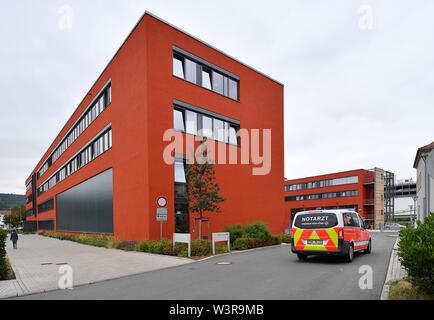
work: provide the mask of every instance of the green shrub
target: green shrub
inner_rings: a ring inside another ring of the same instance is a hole
[[[233,249],[236,250],[244,250],[252,248],[254,240],[251,238],[241,237],[243,238],[237,238],[234,243],[233,245]]]
[[[271,237],[271,234],[268,228],[264,222],[258,221],[246,225],[244,228],[244,237],[255,238],[262,239]]]
[[[434,256],[433,247],[434,249],[434,216],[432,213],[430,216],[425,218],[423,223],[417,220],[417,227],[415,228],[408,226],[400,231],[400,240],[398,244],[399,248],[398,254],[400,258],[402,266],[406,269],[410,281],[415,286],[430,294],[434,294],[434,276],[433,272]]]
[[[225,231],[230,233],[230,241],[232,245],[235,241],[235,240],[244,236],[244,230],[240,223],[236,225],[227,225],[224,229]]]
[[[106,247],[109,248],[117,248],[121,241],[122,240],[120,240],[116,238],[109,238],[107,241]],[[136,249],[136,248],[134,249],[138,251],[140,251]]]
[[[128,251],[135,251],[136,247],[136,242],[126,241],[122,241],[120,242],[119,242],[116,248],[121,250]]]
[[[148,242],[148,251],[149,253],[160,254],[164,254],[164,248],[169,246],[173,246],[173,244],[172,240],[167,239],[163,239],[161,240],[155,240]]]
[[[67,240],[66,239],[78,242],[84,244],[100,247],[107,247],[107,245],[109,238],[105,236],[90,236],[82,234],[79,235],[62,237],[63,240]]]
[[[192,240],[191,243],[191,255],[194,256],[206,256],[212,254],[212,242],[208,240],[198,239],[196,240]]]
[[[9,269],[8,264],[6,260],[6,251],[5,247],[6,247],[7,232],[3,230],[0,229],[0,280],[4,280],[8,279],[9,273]]]
[[[222,243],[218,242],[220,243],[215,243],[215,253],[218,254],[227,253],[228,251],[227,243]]]
[[[289,243],[291,242],[291,238],[290,234],[279,234],[275,236],[279,238],[279,242],[282,243]]]
[[[185,243],[175,243],[175,247],[173,247],[173,244],[167,246],[163,248],[163,254],[168,255],[174,256],[178,256],[182,255],[183,257],[183,252],[186,251],[185,256],[189,255],[188,254],[188,245]]]
[[[144,241],[143,241],[136,243],[136,251],[145,252],[149,252],[149,247],[148,242]]]

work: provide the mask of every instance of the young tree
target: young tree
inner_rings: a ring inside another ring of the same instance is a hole
[[[23,205],[21,206],[15,206],[11,208],[11,212],[10,214],[5,216],[4,221],[4,223],[10,225],[15,228],[17,227],[25,220],[26,216],[25,211],[26,213],[25,206]]]
[[[219,195],[220,188],[217,182],[215,182],[215,178],[214,161],[207,156],[206,137],[201,143],[199,151],[200,158],[196,152],[194,164],[187,164],[187,170],[186,174],[187,180],[187,193],[189,205],[189,211],[199,213],[199,239],[202,239],[202,221],[204,212],[221,212],[219,204],[227,199]]]

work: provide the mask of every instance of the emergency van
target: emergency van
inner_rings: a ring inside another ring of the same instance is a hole
[[[337,255],[344,256],[347,262],[351,262],[354,256],[354,252],[363,251],[369,254],[371,251],[371,237],[367,226],[364,221],[357,212],[345,210],[315,210],[300,212],[295,215],[292,223],[291,238],[291,251],[297,255],[299,260],[306,260],[309,255]]]

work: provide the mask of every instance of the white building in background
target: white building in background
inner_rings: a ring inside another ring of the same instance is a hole
[[[428,216],[429,212],[434,212],[434,175],[433,171],[434,163],[434,141],[430,144],[425,146],[418,149],[416,155],[413,167],[417,170],[417,175],[416,194],[417,192],[416,209],[417,219],[423,222],[425,217]]]

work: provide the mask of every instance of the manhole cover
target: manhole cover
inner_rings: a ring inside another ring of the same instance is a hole
[[[233,262],[225,261],[220,261],[222,262],[217,262],[214,264],[221,265],[229,265],[233,264]]]
[[[41,263],[41,265],[52,265],[54,263]]]
[[[56,263],[56,265],[65,265],[69,264],[65,262],[63,263]]]

